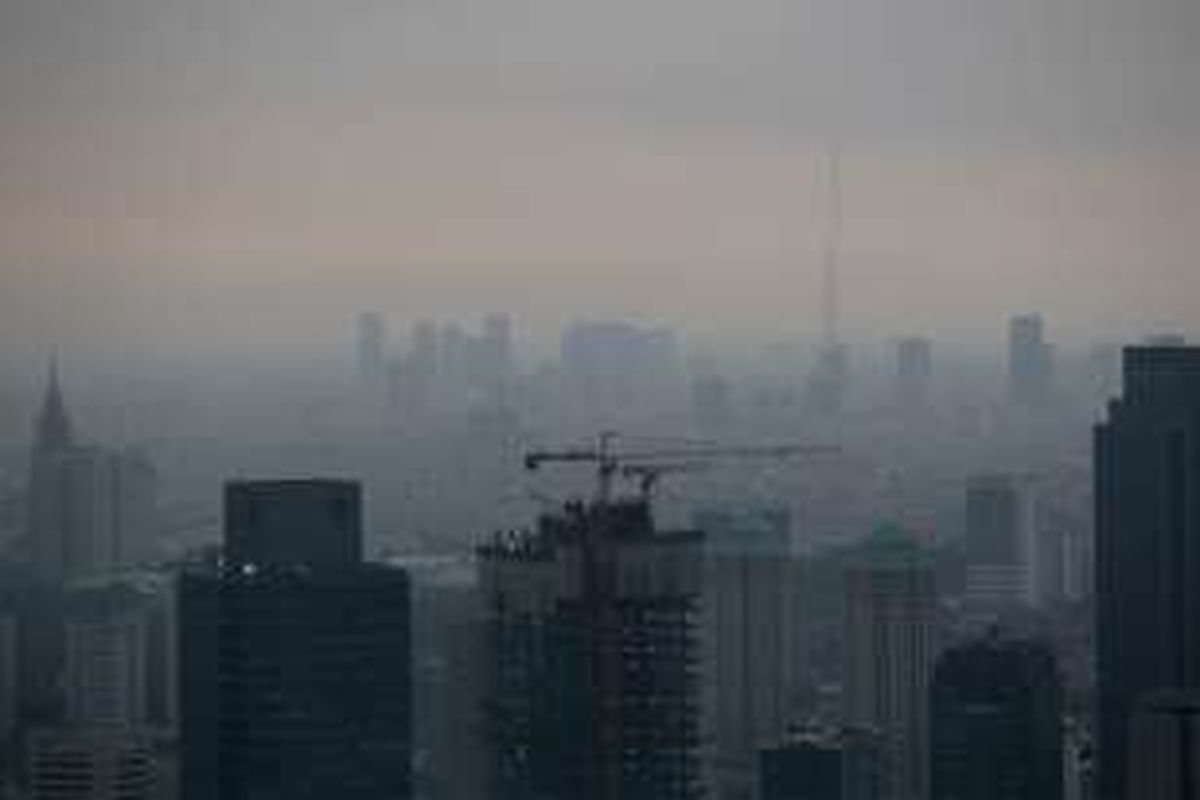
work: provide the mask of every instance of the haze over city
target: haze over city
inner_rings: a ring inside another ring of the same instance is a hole
[[[1,8],[0,241],[3,253],[3,355],[27,359],[57,346],[68,352],[171,357],[242,351],[290,355],[329,340],[356,309],[381,305],[412,317],[428,312],[459,317],[501,308],[525,318],[543,346],[572,317],[660,319],[707,343],[811,339],[817,330],[820,241],[826,222],[822,169],[832,142],[844,152],[845,207],[844,270],[847,336],[883,340],[901,327],[982,345],[992,324],[1016,308],[1050,312],[1070,340],[1192,325],[1200,281],[1191,256],[1199,220],[1200,67],[1191,44],[1197,10],[1184,0],[1035,2],[777,2],[632,2],[433,0],[320,4],[116,0],[90,5],[12,0]]]
[[[0,800],[1198,800],[1200,727],[1200,4],[1184,0],[101,0],[0,0]]]

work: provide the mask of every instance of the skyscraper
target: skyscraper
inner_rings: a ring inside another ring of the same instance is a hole
[[[799,695],[804,643],[804,617],[799,606],[800,564],[790,557],[790,517],[785,509],[715,508],[702,510],[694,516],[695,526],[705,534],[706,641],[710,652],[704,673],[712,678],[711,694],[715,697],[714,732],[716,748],[715,777],[720,797],[752,797],[759,750],[765,744],[778,742],[784,735]]]
[[[376,391],[380,386],[385,373],[386,347],[386,327],[382,315],[377,312],[364,312],[358,317],[357,332],[357,364],[359,380],[368,391]]]
[[[1170,690],[1141,697],[1132,715],[1127,794],[1130,799],[1153,798],[1157,800],[1192,800],[1200,790],[1200,694],[1193,690]]]
[[[129,586],[111,585],[79,590],[68,596],[65,623],[65,705],[68,725],[74,728],[107,729],[114,730],[131,729],[148,723],[149,679],[149,599]]]
[[[1035,570],[1034,523],[1030,499],[1015,476],[1004,474],[974,476],[968,481],[965,514],[966,556],[966,599],[969,611],[974,614],[995,615],[1033,603],[1035,588]]]
[[[184,573],[179,590],[183,797],[187,800],[310,799],[337,797],[358,800],[391,800],[410,796],[410,710],[409,587],[405,571],[361,561],[360,494],[357,483],[315,481],[235,482],[226,489],[226,559],[219,568]]]
[[[28,539],[33,563],[44,579],[66,582],[109,576],[150,556],[154,550],[156,477],[152,466],[139,454],[80,444],[63,398],[56,368],[52,366],[50,378],[35,424],[30,470]]]
[[[882,762],[880,800],[923,800],[928,788],[928,693],[935,648],[935,590],[933,561],[920,545],[901,529],[887,525],[873,532],[846,573],[844,635],[846,665],[844,683],[845,723],[852,728],[878,732]]]
[[[28,800],[154,800],[157,795],[157,776],[154,742],[147,738],[114,737],[105,731],[85,731],[56,730],[34,732],[27,746],[25,769],[29,783]]]
[[[1063,800],[1063,750],[1062,689],[1054,657],[1047,647],[1026,641],[1009,641],[992,634],[948,650],[938,661],[931,691],[931,800],[1009,800]]]
[[[537,531],[498,536],[479,551],[482,592],[490,601],[487,721],[492,748],[491,783],[493,800],[691,800],[699,795],[699,724],[697,616],[699,599],[699,534],[656,532],[648,505],[641,500],[569,505],[562,513],[542,517]]]
[[[1200,347],[1131,347],[1124,350],[1124,394],[1109,405],[1107,420],[1095,429],[1097,664],[1101,800],[1126,798],[1130,752],[1129,732],[1135,708],[1148,695],[1166,690],[1194,689],[1200,685],[1200,550],[1200,419]]]
[[[1037,406],[1045,403],[1050,397],[1054,366],[1054,349],[1045,339],[1043,319],[1039,314],[1012,317],[1009,329],[1009,386],[1011,399],[1023,405]]]
[[[895,394],[897,401],[906,406],[918,406],[928,400],[933,370],[933,344],[928,338],[908,337],[900,340],[896,346]]]

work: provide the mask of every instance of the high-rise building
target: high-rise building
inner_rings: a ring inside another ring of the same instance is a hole
[[[16,731],[20,712],[18,700],[19,683],[18,622],[14,614],[6,608],[0,614],[0,748],[4,748],[11,742],[11,738]]]
[[[760,774],[758,797],[762,800],[843,800],[843,747],[835,741],[813,737],[805,740],[789,742],[779,747],[765,749],[760,752],[759,770]]]
[[[804,652],[804,616],[800,607],[800,564],[790,556],[790,519],[786,509],[714,508],[697,512],[692,520],[705,537],[705,675],[712,679],[707,694],[714,700],[713,735],[715,740],[714,779],[720,798],[752,797],[759,749],[783,738],[800,694]]]
[[[152,466],[138,454],[79,444],[62,396],[56,368],[52,370],[49,384],[35,423],[29,490],[29,542],[33,563],[43,577],[55,581],[75,581],[110,576],[151,556],[154,550],[156,477]]]
[[[702,375],[691,380],[691,414],[697,428],[702,431],[709,432],[728,430],[734,419],[733,405],[729,380],[716,375]]]
[[[1063,751],[1062,688],[1054,656],[1047,647],[1032,642],[1007,640],[994,633],[948,650],[939,658],[931,690],[931,800],[1009,800],[1063,800]]]
[[[895,396],[902,405],[911,406],[924,404],[929,398],[933,369],[933,345],[930,339],[918,337],[907,337],[898,341],[896,348]]]
[[[1009,329],[1009,386],[1011,398],[1022,405],[1035,406],[1043,404],[1050,398],[1054,369],[1054,349],[1045,339],[1043,319],[1039,314],[1012,317]]]
[[[66,725],[81,729],[131,729],[149,722],[149,679],[147,673],[151,661],[149,653],[149,599],[131,587],[112,585],[77,590],[68,596],[64,625],[65,643],[65,678],[64,682]]]
[[[844,707],[845,724],[855,729],[878,732],[881,752],[880,800],[921,800],[926,797],[928,785],[929,686],[936,647],[935,613],[936,605],[934,565],[928,553],[906,532],[890,525],[876,529],[847,568],[845,581],[844,644],[845,648]]]
[[[1126,797],[1135,800],[1150,798],[1157,800],[1192,800],[1200,790],[1200,694],[1193,690],[1173,690],[1148,694],[1139,699],[1132,716],[1129,761],[1129,778]]]
[[[647,503],[633,500],[570,505],[560,514],[543,516],[536,531],[501,535],[478,551],[482,592],[489,599],[487,709],[491,746],[491,796],[497,800],[687,800],[700,795],[697,613],[700,599],[699,555],[702,536],[694,532],[656,532]]]
[[[31,800],[155,800],[158,796],[158,776],[154,742],[150,739],[102,730],[63,730],[33,732],[27,747],[25,768],[29,784],[27,797]]]
[[[368,391],[376,391],[380,386],[385,373],[386,351],[386,326],[382,315],[377,312],[364,312],[359,316],[357,326],[357,364],[359,380]]]
[[[1200,487],[1200,347],[1129,347],[1123,352],[1124,394],[1109,405],[1107,420],[1095,432],[1096,612],[1100,800],[1127,798],[1130,726],[1137,703],[1149,693],[1200,687],[1200,642],[1194,633],[1200,628]]]
[[[1005,474],[972,476],[967,485],[965,516],[966,562],[966,603],[971,614],[994,615],[1033,603],[1036,589],[1036,551],[1034,537],[1033,505],[1019,478]]]
[[[226,492],[226,559],[219,566],[183,574],[179,594],[182,787],[184,800],[303,800],[336,797],[351,800],[393,800],[410,796],[410,716],[409,585],[405,571],[361,561],[360,489],[351,482],[315,480],[231,483]]]

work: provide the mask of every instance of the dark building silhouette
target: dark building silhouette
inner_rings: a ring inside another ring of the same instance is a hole
[[[764,800],[842,800],[843,790],[843,755],[841,746],[834,742],[818,741],[803,741],[760,752],[760,787],[759,796]]]
[[[1063,796],[1063,764],[1062,688],[1055,660],[1049,648],[1028,641],[1009,641],[994,635],[950,649],[939,659],[931,689],[931,800],[1061,800]]]
[[[1044,404],[1050,397],[1054,368],[1054,348],[1046,341],[1043,320],[1039,314],[1013,317],[1009,328],[1009,386],[1011,398],[1020,404],[1034,406]]]
[[[1124,395],[1110,404],[1107,419],[1095,432],[1097,664],[1101,800],[1117,800],[1126,796],[1131,743],[1128,737],[1136,704],[1146,695],[1164,690],[1195,689],[1200,681],[1200,545],[1200,370],[1200,347],[1130,347],[1124,351]]]
[[[479,551],[482,592],[490,601],[486,719],[492,750],[491,795],[499,800],[683,800],[699,797],[699,696],[696,663],[700,534],[657,532],[645,501],[619,501],[567,506],[562,514],[544,516],[535,532],[499,536]]]
[[[391,800],[410,796],[410,705],[409,583],[404,571],[361,561],[360,500],[357,484],[332,481],[231,483],[226,493],[226,557],[223,563],[185,572],[179,587],[182,795],[185,800],[312,800],[332,798]]]
[[[1152,693],[1140,699],[1134,710],[1131,726],[1131,744],[1129,756],[1129,780],[1127,790],[1129,798],[1153,798],[1157,800],[1192,800],[1200,794],[1200,693],[1190,690]]]
[[[846,728],[825,730],[814,728],[792,733],[782,745],[759,751],[759,788],[757,796],[761,800],[877,800],[881,787],[881,744],[878,732],[861,729]]]

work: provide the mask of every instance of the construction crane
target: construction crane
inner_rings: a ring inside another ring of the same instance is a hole
[[[644,496],[647,500],[663,475],[706,468],[716,461],[734,460],[781,459],[838,454],[841,448],[828,445],[787,444],[762,446],[698,446],[683,448],[620,452],[614,448],[617,433],[607,430],[599,435],[595,446],[554,451],[536,450],[526,454],[524,461],[527,471],[536,471],[547,463],[593,463],[596,470],[596,501],[603,505],[612,501],[614,481],[619,477],[637,480]]]

